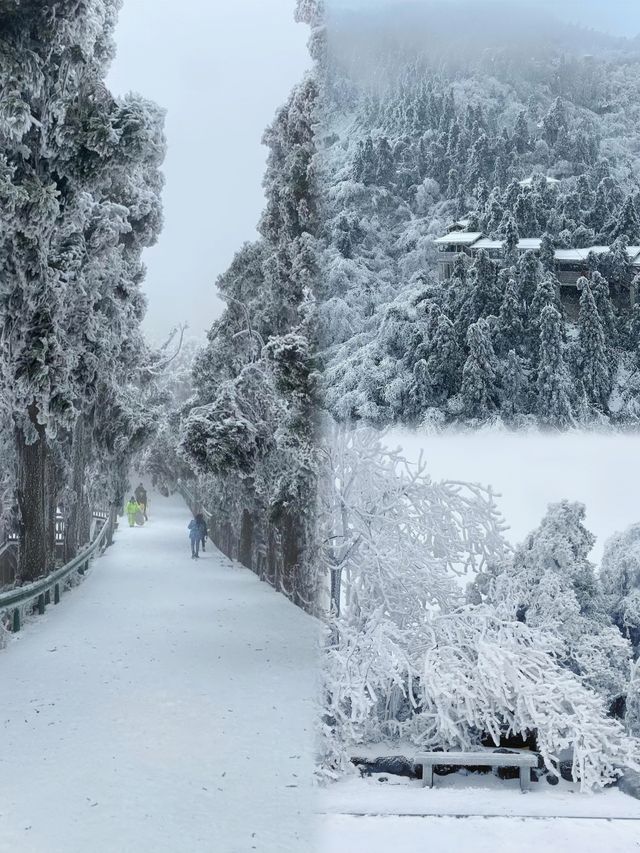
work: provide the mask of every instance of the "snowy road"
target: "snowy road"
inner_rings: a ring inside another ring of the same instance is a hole
[[[215,552],[196,562],[189,558],[186,525],[190,516],[180,498],[155,498],[151,504],[151,521],[145,528],[132,530],[121,524],[115,546],[95,564],[88,580],[26,629],[0,654],[0,853],[247,853],[305,853],[313,848],[311,819],[316,638],[315,622],[259,581]]]

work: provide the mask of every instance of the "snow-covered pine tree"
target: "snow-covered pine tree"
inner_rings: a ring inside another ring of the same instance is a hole
[[[538,416],[541,423],[559,429],[564,429],[574,424],[570,395],[571,381],[564,357],[564,346],[561,314],[553,305],[547,305],[543,308],[540,320],[540,337],[537,379],[537,396]]]
[[[431,353],[425,365],[430,391],[430,404],[441,404],[455,394],[460,382],[460,357],[456,339],[454,326],[445,314],[440,314],[430,348]]]
[[[539,256],[540,264],[545,272],[555,272],[555,243],[553,237],[547,231],[542,235],[542,239]]]
[[[579,317],[578,321],[579,335],[578,369],[589,401],[596,409],[606,412],[612,387],[611,368],[609,357],[609,344],[607,340],[603,322],[597,307],[589,280],[583,277],[578,281],[578,287],[581,293]]]
[[[315,343],[315,296],[317,285],[315,126],[319,92],[316,80],[311,76],[296,88],[264,136],[269,151],[265,181],[267,204],[260,223],[261,240],[242,249],[217,284],[228,308],[209,332],[209,343],[194,365],[195,398],[182,414],[179,451],[198,474],[200,492],[216,519],[213,532],[218,545],[227,553],[237,556],[296,603],[309,610],[314,608],[314,576],[310,558],[315,516],[315,411],[313,378]],[[360,147],[353,178],[369,185],[376,183],[377,160],[371,136]]]
[[[95,406],[99,373],[136,352],[143,309],[139,288],[143,276],[139,258],[141,247],[152,242],[160,226],[160,180],[158,168],[163,152],[161,113],[138,97],[117,101],[105,89],[104,80],[113,50],[112,36],[119,4],[116,0],[94,1],[79,15],[75,6],[62,5],[53,16],[49,8],[30,4],[1,13],[4,39],[0,70],[5,95],[0,116],[0,134],[4,159],[2,229],[3,288],[0,296],[5,324],[1,354],[3,397],[12,414],[18,469],[17,495],[22,518],[21,577],[28,580],[46,570],[53,508],[61,495],[59,453],[75,431],[86,456],[86,432],[77,425]],[[81,491],[78,479],[68,485],[74,493]],[[116,325],[126,315],[126,325]]]
[[[499,403],[499,384],[497,360],[492,345],[490,327],[486,320],[480,319],[469,328],[467,341],[469,353],[463,369],[461,391],[465,417],[484,420],[497,412]]]
[[[515,219],[511,213],[506,213],[501,226],[501,232],[504,239],[504,255],[506,264],[510,266],[515,266],[518,259],[518,245],[520,237]]]
[[[590,283],[593,296],[598,312],[603,323],[603,328],[605,333],[607,344],[609,350],[613,349],[618,343],[618,321],[611,296],[609,284],[607,280],[601,273],[596,270],[592,274],[590,278]],[[627,276],[625,275],[624,279],[617,279],[617,281],[624,281],[626,286]],[[624,251],[626,255],[626,247]]]
[[[503,356],[513,349],[517,352],[522,352],[525,342],[522,303],[519,292],[519,286],[514,278],[510,278],[507,284],[497,321],[494,327],[495,350],[498,355]]]
[[[501,384],[502,398],[501,411],[504,417],[508,421],[514,422],[520,415],[528,412],[528,378],[524,368],[523,361],[513,348],[508,353],[502,372],[502,379]]]
[[[625,200],[620,211],[617,212],[605,226],[605,232],[610,243],[622,236],[626,237],[631,244],[636,245],[640,244],[640,224],[633,197],[629,195]]]

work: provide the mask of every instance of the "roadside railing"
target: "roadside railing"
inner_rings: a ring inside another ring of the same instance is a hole
[[[178,490],[179,492],[187,503],[192,512],[202,512],[203,515],[208,522],[213,518],[212,513],[207,510],[196,497],[190,489],[180,480],[178,483]]]
[[[11,613],[11,627],[14,633],[20,631],[23,610],[29,606],[37,605],[38,611],[40,615],[44,614],[47,605],[51,603],[53,597],[53,604],[58,604],[65,581],[75,572],[83,576],[88,569],[91,559],[102,550],[105,542],[109,524],[105,521],[92,542],[86,547],[72,560],[61,568],[53,571],[45,577],[26,585],[0,594],[0,619]]]

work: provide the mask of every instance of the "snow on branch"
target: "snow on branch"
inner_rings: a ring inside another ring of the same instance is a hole
[[[421,715],[423,740],[427,744],[467,749],[477,746],[477,732],[487,732],[498,746],[502,735],[535,733],[539,750],[549,770],[554,771],[562,751],[573,750],[573,776],[585,791],[600,788],[615,780],[620,766],[637,766],[640,759],[640,743],[628,736],[620,722],[608,717],[603,700],[583,685],[578,677],[557,663],[554,646],[540,633],[519,622],[502,620],[488,607],[470,607],[455,614],[434,618],[427,632],[429,637],[421,683],[423,703]]]

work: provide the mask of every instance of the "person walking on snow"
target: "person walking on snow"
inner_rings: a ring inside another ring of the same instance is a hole
[[[137,501],[144,516],[145,521],[148,521],[147,508],[148,504],[148,500],[147,493],[142,483],[141,482],[135,491],[135,497]]]
[[[202,515],[198,513],[191,521],[188,526],[192,555],[192,559],[199,559],[199,550],[200,544],[206,535],[206,524]]]
[[[196,521],[198,521],[200,525],[201,533],[201,540],[200,542],[202,551],[205,552],[205,543],[208,536],[208,530],[206,522],[202,514],[198,514],[196,517]]]
[[[129,526],[133,528],[136,524],[136,517],[139,512],[141,512],[141,508],[136,499],[135,496],[132,495],[126,507],[126,512],[129,522]]]

